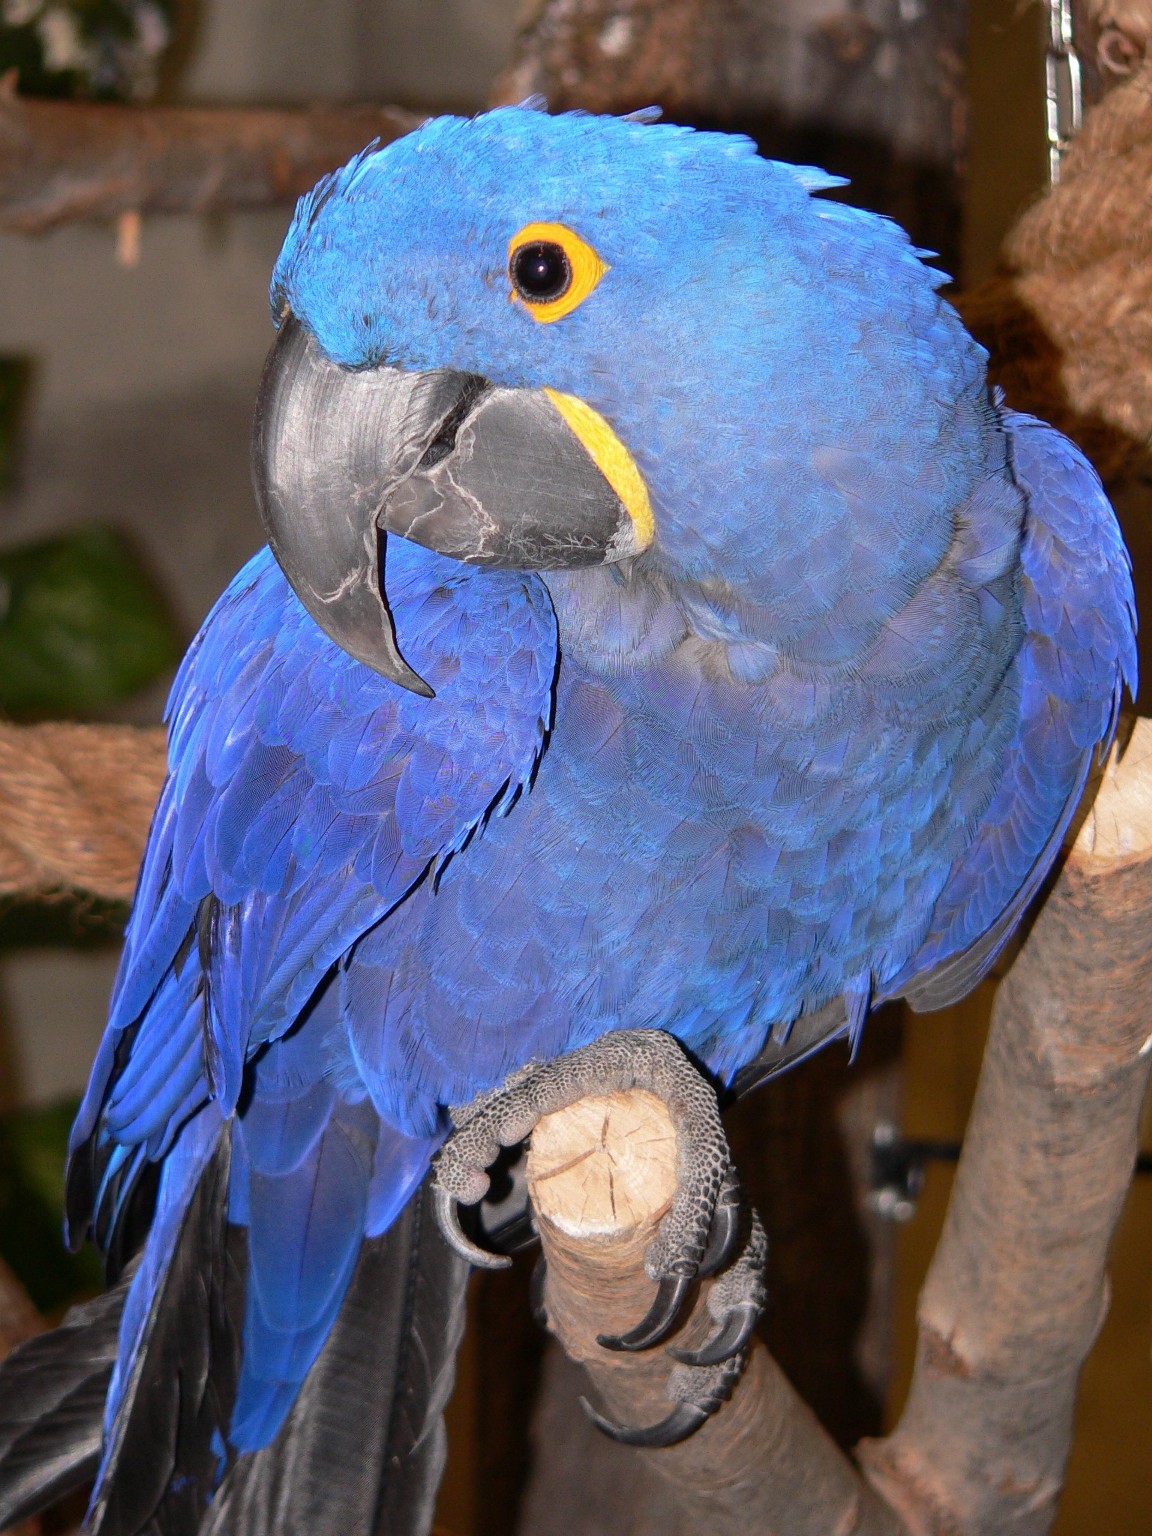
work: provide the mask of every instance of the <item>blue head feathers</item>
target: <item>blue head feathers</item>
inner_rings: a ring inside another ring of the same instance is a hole
[[[941,556],[931,525],[935,507],[964,500],[989,422],[981,353],[937,294],[941,274],[924,267],[903,232],[884,219],[812,195],[837,184],[823,173],[762,160],[748,139],[622,120],[504,108],[475,119],[440,118],[385,148],[364,153],[301,201],[273,279],[274,305],[288,305],[340,364],[467,369],[505,385],[552,388],[579,396],[607,418],[631,451],[651,490],[657,525],[653,557],[676,579],[725,577],[751,602],[775,607],[785,635],[802,617],[785,612],[796,560],[814,533],[842,543],[865,503],[869,538],[895,540],[924,571]],[[588,244],[607,270],[585,300],[555,323],[542,325],[511,295],[508,248],[519,230],[540,223],[562,225]]]

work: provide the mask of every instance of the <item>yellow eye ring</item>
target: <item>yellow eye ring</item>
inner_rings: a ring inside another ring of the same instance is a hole
[[[524,225],[510,240],[508,250],[508,272],[512,286],[510,300],[521,303],[534,320],[545,324],[559,320],[579,306],[596,287],[608,268],[593,248],[565,225],[549,222],[535,222]]]

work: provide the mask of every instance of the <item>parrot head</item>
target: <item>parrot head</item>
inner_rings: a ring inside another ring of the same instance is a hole
[[[935,292],[940,282],[894,224],[811,195],[838,183],[820,172],[762,160],[749,140],[629,119],[547,114],[527,107],[432,121],[383,149],[368,149],[301,200],[272,279],[277,334],[261,384],[254,439],[255,483],[268,540],[301,601],[338,645],[398,683],[431,693],[403,658],[384,590],[385,539],[396,534],[463,561],[526,570],[567,571],[626,564],[703,593],[714,611],[754,611],[782,643],[825,625],[860,572],[852,563],[864,507],[868,550],[883,549],[892,577],[865,550],[872,601],[894,610],[947,546],[938,510],[962,499],[987,411],[982,355]]]

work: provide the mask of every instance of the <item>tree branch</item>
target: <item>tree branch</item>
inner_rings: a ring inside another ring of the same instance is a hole
[[[127,212],[195,212],[247,208],[291,201],[375,138],[387,143],[416,127],[421,116],[390,107],[329,107],[299,110],[139,107],[34,100],[17,97],[9,80],[0,87],[0,232],[35,234],[72,219],[116,217]]]
[[[759,1345],[730,1403],[688,1441],[669,1450],[636,1452],[676,1490],[685,1536],[753,1530],[799,1536],[839,1530],[920,1536],[1042,1536],[1053,1520],[1070,1440],[1078,1375],[1105,1313],[1107,1247],[1132,1175],[1140,1109],[1152,1060],[1148,1033],[1152,907],[1152,722],[1140,721],[1122,760],[1114,753],[1096,802],[997,1000],[985,1063],[943,1238],[921,1299],[918,1368],[907,1408],[895,1434],[860,1447],[864,1477],[838,1452]],[[550,1327],[586,1370],[614,1416],[635,1424],[653,1422],[667,1413],[665,1353],[623,1357],[600,1349],[594,1336],[634,1324],[653,1295],[641,1264],[644,1245],[671,1197],[672,1156],[665,1148],[654,1172],[639,1177],[624,1167],[619,1147],[640,1138],[659,1145],[674,1134],[631,1094],[549,1116],[536,1133],[528,1176],[548,1265],[546,1301]],[[699,1300],[682,1339],[696,1344],[708,1326]],[[616,1115],[641,1120],[642,1130],[613,1130]]]

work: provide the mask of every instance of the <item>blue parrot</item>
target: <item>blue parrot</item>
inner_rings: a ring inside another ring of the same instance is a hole
[[[221,597],[183,662],[169,701],[169,770],[149,839],[105,1034],[73,1135],[67,1209],[74,1241],[92,1233],[118,1286],[6,1367],[14,1407],[0,1417],[1,1513],[12,1520],[97,1470],[93,1532],[427,1529],[466,1269],[454,1202],[479,1199],[493,1152],[526,1136],[540,1107],[620,1082],[680,1083],[696,1159],[648,1266],[662,1287],[654,1313],[617,1347],[647,1347],[667,1334],[689,1278],[733,1254],[733,1180],[716,1151],[715,1088],[745,1088],[838,1037],[855,1044],[871,1007],[900,996],[925,1009],[955,1000],[989,969],[1051,865],[1094,762],[1113,735],[1122,685],[1135,689],[1134,609],[1128,560],[1100,482],[1073,444],[989,394],[984,356],[938,291],[943,280],[892,222],[821,196],[835,178],[760,158],[745,138],[526,107],[434,121],[330,175],[299,204],[271,282],[277,334],[261,387],[253,456],[268,543]],[[689,1429],[721,1401],[759,1301],[747,1276],[735,1323],[683,1365],[665,1440]]]

